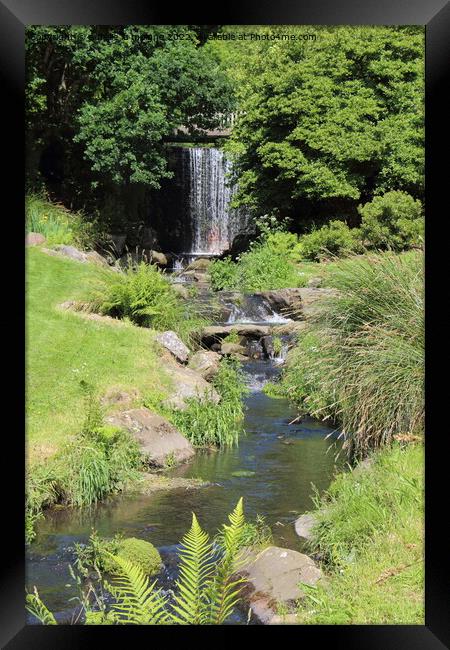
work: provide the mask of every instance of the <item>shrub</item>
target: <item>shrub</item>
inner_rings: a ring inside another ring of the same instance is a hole
[[[406,192],[398,191],[391,191],[381,196],[377,196],[370,202],[359,206],[358,210],[362,218],[361,227],[361,234],[368,247],[380,249],[390,249],[398,251],[404,250],[422,244],[424,232],[424,222],[421,202],[415,199]]]
[[[183,411],[173,411],[168,415],[174,425],[196,446],[232,445],[237,443],[239,435],[242,431],[243,409],[242,399],[247,390],[241,375],[239,363],[230,357],[221,361],[218,371],[212,383],[221,397],[219,404],[195,398],[189,399],[187,408]]]
[[[268,234],[265,241],[266,241],[267,248],[276,254],[281,255],[293,262],[299,262],[301,258],[301,246],[297,235],[290,232],[281,231]]]
[[[62,244],[73,245],[83,248],[93,247],[98,235],[96,222],[90,222],[80,213],[73,213],[60,204],[54,204],[43,196],[35,195],[28,195],[25,200],[26,227],[28,232],[36,232],[45,236],[48,245]]]
[[[338,220],[332,220],[328,224],[301,237],[299,243],[298,249],[302,259],[319,261],[321,258],[329,256],[337,256],[341,257],[353,253],[363,252],[364,249],[361,242],[359,230],[355,228],[351,229],[343,222]]]
[[[341,294],[322,303],[322,307],[308,333],[301,338],[295,352],[291,355],[283,379],[283,386],[287,394],[311,415],[340,423],[347,444],[357,456],[362,456],[370,449],[390,442],[395,435],[407,432],[415,434],[423,432],[424,416],[424,335],[423,292],[423,255],[417,251],[398,255],[387,253],[341,261],[334,269],[333,282]]]
[[[190,304],[180,298],[163,272],[154,265],[148,265],[143,261],[126,269],[117,271],[103,270],[101,283],[91,296],[91,308],[114,317],[123,319],[127,318],[132,322],[140,326],[149,327],[158,330],[175,330],[187,342],[192,343],[193,333],[206,324],[206,319],[201,316],[194,315]]]
[[[212,288],[217,291],[225,289],[252,292],[278,289],[282,288],[302,286],[303,280],[286,254],[275,251],[266,241],[255,245],[247,252],[242,254],[236,263],[229,258],[214,261],[209,268]]]

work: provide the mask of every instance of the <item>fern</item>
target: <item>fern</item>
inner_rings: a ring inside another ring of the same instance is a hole
[[[41,600],[36,588],[35,586],[33,594],[27,594],[26,599],[26,609],[34,616],[44,625],[57,625],[57,622],[53,614],[52,614]]]
[[[169,622],[169,616],[166,610],[167,603],[160,590],[155,590],[156,580],[152,584],[142,569],[131,562],[120,557],[107,553],[118,565],[118,573],[113,584],[106,583],[106,587],[115,598],[117,602],[111,606],[117,622],[124,624],[163,624]]]
[[[211,587],[209,597],[211,604],[208,624],[222,624],[232,612],[240,598],[240,592],[244,581],[242,577],[232,581],[231,577],[241,563],[239,556],[240,541],[244,529],[245,521],[243,510],[243,500],[241,496],[233,512],[229,516],[230,525],[224,524],[222,533],[223,547],[223,556],[218,565]]]
[[[142,570],[131,562],[108,552],[104,552],[117,564],[117,571],[112,584],[105,582],[105,586],[116,601],[109,612],[104,609],[98,612],[91,611],[87,602],[82,603],[86,614],[86,624],[94,625],[117,624],[141,624],[152,625],[175,624],[221,624],[230,616],[239,600],[243,578],[232,579],[240,563],[239,550],[245,523],[242,497],[229,517],[229,524],[224,524],[218,538],[221,542],[213,544],[207,533],[203,531],[194,513],[191,527],[182,540],[179,577],[176,583],[177,592],[171,604],[156,586],[156,581],[152,583]],[[56,620],[42,602],[36,590],[34,595],[27,595],[27,609],[44,624],[56,624]]]
[[[174,611],[179,615],[174,614],[174,621],[183,624],[203,624],[207,611],[206,592],[210,583],[213,566],[213,547],[206,532],[202,530],[194,513],[193,515],[191,528],[182,540],[182,547],[180,551],[180,575],[176,584],[180,593],[175,597]]]

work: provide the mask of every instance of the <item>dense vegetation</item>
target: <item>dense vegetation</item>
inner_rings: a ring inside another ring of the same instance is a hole
[[[216,124],[215,114],[230,109],[233,96],[229,82],[214,56],[199,45],[199,30],[185,26],[126,26],[113,28],[105,26],[35,26],[27,28],[26,51],[27,63],[26,106],[28,152],[28,183],[35,186],[43,181],[65,201],[69,207],[86,208],[91,216],[99,210],[103,224],[123,228],[129,212],[133,186],[158,188],[162,179],[169,175],[164,144],[178,126],[183,125],[192,131]]]
[[[304,229],[304,224],[338,217],[358,222],[357,206],[391,190],[403,190],[418,198],[423,198],[424,160],[424,30],[416,27],[350,27],[315,27],[316,40],[256,41],[250,45],[244,41],[213,41],[209,46],[218,53],[234,83],[240,115],[226,148],[235,156],[235,167],[240,186],[239,199],[258,213],[291,218],[296,229]],[[301,35],[311,32],[311,27],[277,27],[279,32]],[[223,31],[245,31],[246,27],[232,26]],[[273,27],[259,27],[260,32],[273,32]]]
[[[298,617],[300,623],[317,624],[369,624],[375,622],[387,624],[401,624],[405,622],[423,624],[424,611],[423,572],[423,514],[424,494],[423,449],[421,445],[403,447],[398,444],[374,454],[371,466],[339,475],[322,498],[317,498],[315,515],[317,519],[310,548],[324,557],[329,575],[328,587],[306,588],[307,600],[299,606]]]
[[[242,428],[244,411],[243,396],[248,392],[241,374],[239,362],[232,358],[225,358],[220,363],[218,371],[212,382],[220,397],[219,404],[203,399],[191,398],[186,409],[182,411],[173,411],[167,414],[169,418],[176,426],[190,440],[194,446],[223,446],[237,444]]]
[[[183,300],[175,290],[166,275],[155,266],[144,261],[134,263],[130,259],[130,264],[124,269],[106,270],[101,274],[101,278],[89,301],[89,308],[96,312],[127,320],[142,327],[150,327],[156,330],[175,330],[188,344],[195,345],[195,332],[209,323],[207,318],[193,311],[190,303]]]
[[[390,443],[395,436],[406,433],[420,436],[424,426],[424,344],[423,255],[417,251],[397,255],[389,253],[340,261],[333,269],[332,282],[340,293],[326,301],[308,331],[301,336],[297,347],[291,356],[283,380],[284,391],[304,409],[317,417],[328,418],[340,424],[348,444],[356,454],[363,455],[371,448]]]
[[[146,572],[138,565],[120,555],[108,553],[111,562],[115,563],[115,579],[110,583],[105,580],[105,587],[114,599],[112,606],[98,597],[90,599],[82,598],[82,607],[86,624],[100,625],[105,624],[150,624],[168,625],[179,624],[202,625],[223,624],[233,612],[239,600],[244,579],[232,577],[239,565],[241,542],[245,527],[242,498],[229,516],[229,523],[224,525],[215,540],[211,541],[208,534],[201,528],[194,513],[191,527],[182,540],[179,552],[179,577],[176,584],[177,589],[169,601],[169,595],[156,588],[156,581],[151,582]],[[37,591],[27,595],[27,609],[43,624],[56,624],[56,619],[41,600]]]

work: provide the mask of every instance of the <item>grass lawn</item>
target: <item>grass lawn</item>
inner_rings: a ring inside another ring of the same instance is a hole
[[[165,380],[159,367],[158,357],[152,345],[152,331],[126,323],[112,323],[90,320],[77,313],[58,309],[60,302],[85,297],[91,283],[99,272],[98,267],[46,254],[35,247],[27,250],[27,435],[29,460],[34,461],[52,455],[69,436],[78,432],[84,417],[84,400],[80,382],[84,380],[94,385],[100,393],[109,387],[136,388],[143,394],[151,391],[164,392]]]
[[[378,452],[371,468],[339,475],[328,490],[329,496],[323,503],[325,507],[324,514],[320,516],[314,546],[329,558],[329,583],[327,588],[309,588],[307,600],[299,606],[298,614],[299,624],[424,624],[423,505],[423,479],[424,469],[423,446],[416,445],[402,449],[398,446]]]

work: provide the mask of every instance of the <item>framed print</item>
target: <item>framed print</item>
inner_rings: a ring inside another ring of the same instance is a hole
[[[24,433],[8,434],[7,527],[2,594],[2,648],[76,647],[113,638],[125,643],[176,635],[232,633],[259,634],[264,627],[306,644],[319,639],[343,648],[443,648],[449,645],[447,548],[442,515],[446,455],[442,451],[444,387],[433,367],[443,359],[442,276],[444,210],[437,204],[445,185],[444,92],[449,50],[449,4],[390,2],[371,7],[349,2],[227,6],[206,15],[192,9],[178,13],[159,4],[1,1],[0,46],[7,130],[12,142],[6,149],[5,218],[26,246],[5,265],[5,323],[15,318],[25,363],[12,363],[18,381],[12,395],[24,394]]]

